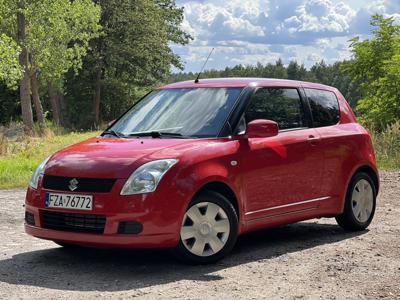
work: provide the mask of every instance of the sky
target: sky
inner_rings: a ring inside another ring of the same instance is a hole
[[[370,37],[372,28],[369,24],[371,15],[378,13],[388,16],[393,16],[400,24],[400,0],[353,0],[349,1],[329,0],[206,0],[196,1],[178,0],[176,5],[184,7],[184,20],[182,26],[184,30],[192,35],[193,39],[189,45],[182,46],[172,45],[174,52],[182,57],[185,72],[198,72],[211,49],[216,48],[205,69],[222,69],[239,64],[273,63],[280,57],[286,65],[292,60],[296,60],[308,67],[323,59],[328,63],[350,58],[349,39],[355,36],[359,36],[364,39]]]

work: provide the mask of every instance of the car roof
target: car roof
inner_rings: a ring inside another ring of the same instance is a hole
[[[200,79],[198,83],[195,83],[194,80],[178,82],[165,85],[160,87],[159,89],[167,89],[190,88],[196,88],[200,87],[205,88],[242,88],[251,86],[258,87],[256,86],[265,87],[301,87],[319,89],[333,91],[337,89],[322,84],[300,81],[282,79],[260,78],[213,78],[211,79]]]

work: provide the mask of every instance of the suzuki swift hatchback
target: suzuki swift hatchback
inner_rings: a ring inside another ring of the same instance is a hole
[[[148,248],[169,247],[181,258],[194,263],[208,263],[222,258],[233,248],[238,235],[255,230],[320,217],[335,217],[340,226],[348,230],[363,230],[369,225],[374,215],[379,183],[374,153],[369,133],[359,124],[345,99],[337,89],[319,84],[283,80],[261,79],[212,79],[198,82],[183,82],[167,85],[151,92],[124,114],[99,136],[66,148],[56,153],[42,163],[34,174],[27,192],[26,201],[25,229],[28,234],[67,246],[73,245],[103,247]]]

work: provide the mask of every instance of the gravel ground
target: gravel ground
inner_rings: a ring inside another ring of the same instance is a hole
[[[24,191],[18,190],[0,191],[0,299],[76,299],[116,298],[121,299],[137,298],[150,299],[159,298],[202,299],[214,298],[225,299],[262,299],[400,299],[400,172],[386,172],[381,174],[381,187],[375,219],[367,231],[359,233],[347,233],[340,229],[332,219],[312,220],[278,228],[249,234],[241,237],[233,253],[224,260],[214,265],[204,266],[187,266],[177,263],[164,251],[148,251],[106,250],[87,249],[83,251],[67,251],[50,242],[32,238],[23,232],[23,210]]]

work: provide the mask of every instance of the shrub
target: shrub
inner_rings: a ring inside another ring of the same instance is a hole
[[[375,132],[371,131],[373,136],[375,151],[376,151],[378,163],[380,168],[387,169],[400,169],[400,120],[391,125],[387,126],[386,129],[380,132]]]

